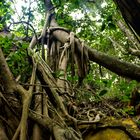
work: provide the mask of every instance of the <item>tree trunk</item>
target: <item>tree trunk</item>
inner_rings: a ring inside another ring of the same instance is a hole
[[[121,12],[124,19],[130,28],[136,32],[134,33],[137,33],[139,37],[140,35],[140,25],[139,27],[140,23],[140,1],[138,0],[114,0],[115,2],[118,6]]]

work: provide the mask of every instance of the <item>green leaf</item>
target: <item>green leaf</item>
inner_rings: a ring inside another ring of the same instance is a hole
[[[113,15],[109,15],[107,18],[108,23],[109,21],[113,21],[112,16]]]
[[[110,22],[109,21],[108,26],[110,29],[114,29],[115,31],[116,27],[115,24],[114,24]]]
[[[101,31],[103,31],[104,30],[106,26],[105,22],[103,22],[101,27]]]
[[[99,94],[99,96],[101,96],[105,95],[108,91],[107,89],[103,89]]]

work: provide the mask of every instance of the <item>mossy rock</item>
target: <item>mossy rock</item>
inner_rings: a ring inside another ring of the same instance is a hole
[[[131,139],[123,130],[117,129],[112,129],[109,128],[101,130],[100,131],[94,134],[91,132],[86,136],[84,140],[131,140]]]

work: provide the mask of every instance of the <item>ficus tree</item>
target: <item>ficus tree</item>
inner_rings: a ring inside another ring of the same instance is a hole
[[[115,117],[129,116],[124,112],[120,112],[107,102],[103,95],[107,93],[108,89],[112,87],[113,83],[120,84],[120,90],[131,93],[132,88],[136,87],[136,81],[140,82],[140,66],[138,65],[139,49],[139,33],[135,21],[129,21],[131,26],[136,33],[133,35],[125,24],[119,13],[114,13],[118,19],[113,19],[113,11],[115,6],[112,1],[108,0],[108,7],[101,6],[102,1],[83,1],[78,0],[70,1],[55,1],[48,0],[42,1],[38,1],[38,12],[43,15],[38,27],[42,32],[36,32],[37,28],[34,23],[36,10],[30,6],[36,1],[30,1],[28,8],[22,6],[23,15],[18,17],[20,20],[15,22],[11,16],[14,11],[8,7],[12,4],[3,0],[0,4],[2,8],[0,11],[2,13],[0,17],[1,22],[0,27],[0,38],[1,42],[0,55],[0,106],[1,110],[0,115],[0,136],[2,140],[6,140],[10,139],[14,140],[18,139],[22,140],[31,139],[35,140],[44,139],[66,140],[69,139],[73,140],[88,139],[86,136],[90,131],[88,128],[95,126],[94,133],[100,127],[99,123],[104,124],[109,113],[96,110],[93,103],[100,100],[104,100],[103,104],[117,115]],[[133,130],[129,129],[118,121],[116,127],[122,129],[128,134],[127,138],[140,139],[140,137],[137,129]],[[78,10],[83,17],[78,20],[70,15],[74,10],[75,14]],[[129,58],[125,58],[124,50],[128,55],[132,54],[137,57],[130,56]],[[112,56],[114,49],[120,57]],[[92,13],[99,19],[93,20]],[[12,25],[15,31],[10,31]],[[127,43],[133,45],[127,48]],[[124,42],[119,41],[120,37]],[[109,14],[107,10],[110,6]],[[131,63],[132,59],[136,63]],[[115,126],[112,122],[110,126]],[[124,79],[120,78],[119,76],[126,78]],[[133,36],[129,37],[130,33]],[[105,125],[106,128],[110,125]],[[120,3],[118,4],[121,9]],[[107,124],[110,123],[106,120]],[[99,84],[100,86],[98,91]]]

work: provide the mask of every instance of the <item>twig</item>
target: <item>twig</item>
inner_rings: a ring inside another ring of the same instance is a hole
[[[22,23],[29,25],[32,29],[35,35],[36,39],[37,40],[38,40],[36,32],[33,26],[29,23],[25,21],[21,21],[17,22],[14,22],[10,24],[8,28],[10,28],[12,24],[24,24]]]
[[[20,132],[21,124],[19,124],[17,129],[16,130],[16,131],[12,139],[13,140],[17,140],[18,137]]]

